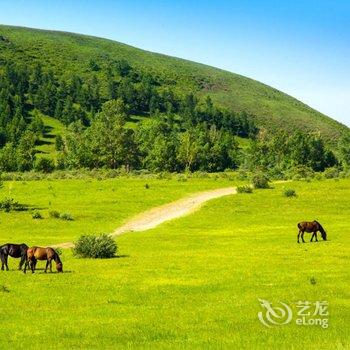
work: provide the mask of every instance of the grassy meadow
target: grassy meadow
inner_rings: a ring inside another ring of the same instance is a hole
[[[0,296],[2,320],[0,330],[0,349],[36,348],[36,344],[49,344],[52,349],[176,348],[285,349],[348,349],[350,345],[348,326],[350,322],[349,277],[349,240],[350,180],[324,180],[308,182],[294,182],[275,184],[273,189],[256,190],[251,194],[237,194],[210,201],[199,211],[142,233],[129,233],[117,238],[120,258],[105,260],[76,259],[68,249],[62,253],[65,274],[44,274],[41,269],[34,275],[15,271],[18,261],[10,260],[11,272],[0,272]],[[82,233],[110,232],[127,218],[148,208],[180,198],[189,193],[212,188],[231,186],[238,183],[224,179],[191,179],[187,181],[131,179],[123,178],[103,181],[89,180],[64,180],[28,182],[7,182],[1,192],[2,197],[9,194],[17,200],[42,208],[44,220],[33,220],[28,212],[0,213],[1,241],[23,241],[33,244],[47,244],[74,239]],[[324,329],[319,326],[299,326],[294,323],[267,328],[258,321],[257,314],[261,309],[258,298],[276,303],[282,301],[293,307],[298,300],[329,301],[329,327]],[[325,227],[329,240],[309,244],[310,234],[305,234],[306,244],[297,244],[297,221],[318,219]],[[76,221],[69,222],[48,218],[47,212],[50,208],[71,213]],[[288,198],[282,195],[285,188],[294,188],[297,197]],[[146,181],[150,186],[149,190],[144,187]]]
[[[20,203],[28,206],[29,211],[20,211],[8,213],[0,211],[0,222],[2,233],[2,241],[20,241],[26,242],[30,245],[47,244],[53,244],[77,239],[81,234],[99,234],[111,232],[129,218],[143,211],[181,198],[190,193],[216,188],[234,186],[233,182],[226,179],[192,179],[188,181],[181,181],[174,179],[131,178],[121,177],[107,180],[85,179],[25,181],[11,181],[5,182],[3,187],[0,191],[0,198],[12,198]],[[66,221],[50,217],[50,211],[57,211],[62,214],[67,213],[73,217],[74,221]],[[35,221],[32,217],[32,212],[40,211],[43,218]]]

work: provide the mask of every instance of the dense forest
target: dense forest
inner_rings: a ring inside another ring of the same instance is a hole
[[[255,127],[253,116],[245,112],[236,113],[215,105],[209,96],[199,97],[194,94],[181,94],[171,85],[155,74],[144,73],[123,60],[108,60],[102,67],[92,59],[87,69],[92,73],[87,77],[74,74],[59,76],[38,64],[32,66],[10,63],[0,64],[0,170],[9,172],[37,170],[50,171],[54,169],[103,168],[147,169],[151,171],[205,171],[212,172],[241,167],[249,170],[260,169],[272,172],[282,172],[296,166],[306,166],[315,171],[322,171],[328,167],[349,165],[349,141],[346,135],[342,138],[336,151],[328,149],[320,134],[297,133],[268,133]],[[56,149],[59,155],[55,162],[50,158],[37,157],[35,147],[44,132],[44,124],[40,115],[47,115],[58,119],[67,127],[65,135],[56,137]],[[239,143],[239,138],[250,138],[249,146],[243,149]]]

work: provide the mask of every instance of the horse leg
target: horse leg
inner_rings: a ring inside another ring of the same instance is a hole
[[[311,237],[310,242],[312,242],[314,237],[314,232]]]
[[[52,274],[52,258],[50,261],[50,271]]]
[[[306,232],[302,232],[301,236],[303,244],[304,243],[305,243],[304,237],[304,233]]]
[[[318,242],[317,235],[317,231],[313,234],[315,234],[316,242]]]
[[[2,254],[0,254],[1,261],[2,267],[1,265],[1,270],[4,270],[4,255]]]
[[[29,265],[29,260],[27,259],[26,258],[24,267],[23,271],[25,274]]]
[[[300,238],[301,231],[299,230],[297,237],[297,243],[301,243],[299,241],[299,236]]]
[[[19,265],[19,266],[18,270],[22,270],[22,267],[25,262],[26,258],[26,256],[24,255],[22,255],[21,258]]]
[[[8,262],[8,255],[5,255],[5,262],[6,270],[9,271]]]
[[[30,264],[32,272],[33,274],[35,272],[36,264],[36,259],[34,258],[32,259],[31,260]]]
[[[49,265],[49,260],[47,260],[45,269],[45,273],[47,273],[47,269]]]

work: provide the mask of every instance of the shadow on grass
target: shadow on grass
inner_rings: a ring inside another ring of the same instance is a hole
[[[5,199],[4,201],[0,202],[0,211],[7,212],[5,213],[14,212],[21,212],[35,210],[45,210],[49,208],[45,207],[41,207],[33,205],[21,203],[16,202],[10,199],[10,200]]]
[[[44,275],[61,274],[56,271],[52,270],[54,271],[50,272],[49,269],[46,273],[44,268],[36,268],[34,273],[32,273],[32,271],[28,269],[26,273],[27,274],[35,274]],[[71,274],[76,272],[72,270],[63,270],[63,274]]]
[[[128,258],[131,256],[129,255],[123,254],[125,255],[118,255],[113,257],[105,258],[95,258],[83,257],[79,257],[77,256],[74,258],[83,260],[81,259],[92,261],[105,261],[117,259]]]

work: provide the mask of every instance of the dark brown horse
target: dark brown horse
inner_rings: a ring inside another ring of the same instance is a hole
[[[310,242],[312,242],[314,237],[316,238],[316,242],[317,240],[318,242],[317,235],[318,230],[320,232],[323,239],[323,240],[327,240],[327,236],[326,232],[322,226],[319,222],[315,220],[316,221],[310,222],[301,222],[297,224],[298,228],[299,228],[298,237],[298,244],[299,242],[299,237],[301,237],[303,243],[305,243],[304,238],[304,234],[305,232],[312,233],[311,239]]]
[[[10,256],[14,258],[20,258],[19,269],[21,271],[22,267],[26,260],[26,254],[28,247],[25,243],[20,244],[16,244],[8,243],[7,244],[0,246],[0,257],[2,265],[1,270],[4,270],[4,266],[8,272],[9,268],[8,267],[8,256]]]
[[[54,260],[56,264],[56,268],[59,273],[63,271],[63,266],[59,256],[57,252],[53,248],[49,247],[46,248],[42,247],[32,247],[28,248],[26,256],[27,257],[26,262],[24,269],[25,274],[28,267],[28,265],[34,274],[36,268],[37,260],[46,260],[45,274],[47,272],[48,266],[52,273],[52,260]]]

